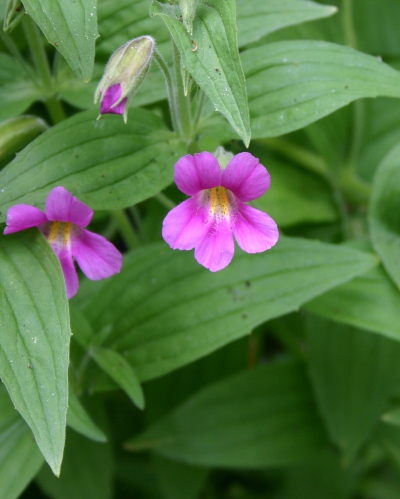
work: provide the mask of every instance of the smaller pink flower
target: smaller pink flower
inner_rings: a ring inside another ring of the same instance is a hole
[[[241,248],[248,253],[258,253],[269,249],[278,242],[279,235],[276,223],[269,215],[244,203],[262,196],[270,186],[270,177],[264,166],[260,164],[257,158],[246,152],[241,153],[233,157],[225,169],[221,168],[216,157],[206,151],[198,154],[184,156],[175,165],[174,181],[180,190],[191,197],[170,211],[164,220],[162,234],[166,242],[174,249],[188,250],[195,249],[195,259],[202,265],[214,272],[223,269],[231,262],[234,252],[234,237]]]
[[[78,276],[74,264],[75,258],[82,271],[89,279],[96,280],[106,278],[120,271],[122,264],[122,255],[113,245],[103,237],[84,229],[90,222],[93,216],[93,211],[87,205],[80,201],[64,188],[60,186],[53,189],[48,195],[45,206],[45,213],[36,207],[24,204],[15,205],[8,210],[4,234],[9,234],[37,226],[47,239],[60,261],[66,284],[67,297],[71,298],[76,294],[79,286]]]

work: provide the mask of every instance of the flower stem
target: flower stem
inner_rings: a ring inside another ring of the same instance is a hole
[[[190,94],[186,96],[184,94],[184,89],[181,71],[181,56],[174,42],[173,45],[173,53],[174,83],[176,90],[175,95],[177,102],[178,119],[179,129],[181,136],[186,139],[191,139],[192,133],[192,120],[191,115]]]
[[[159,192],[159,193],[155,195],[155,198],[160,204],[169,209],[172,209],[177,206],[176,205],[173,201],[164,194],[161,192]]]
[[[118,229],[121,234],[128,249],[132,249],[140,245],[136,234],[131,224],[129,219],[124,210],[113,210],[112,213],[114,219],[118,227]]]

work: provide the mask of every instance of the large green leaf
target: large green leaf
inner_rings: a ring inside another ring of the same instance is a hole
[[[379,167],[374,179],[372,195],[369,213],[369,223],[372,241],[374,248],[381,258],[384,265],[390,276],[400,289],[400,145],[396,145],[389,153]]]
[[[250,126],[246,86],[237,46],[235,0],[227,0],[223,2],[217,0],[211,0],[205,3],[199,3],[193,25],[193,36],[189,35],[179,17],[179,12],[172,11],[170,6],[159,3],[153,0],[150,11],[152,16],[161,16],[171,33],[173,39],[181,55],[183,65],[212,102],[216,110],[222,113],[247,146],[250,140]]]
[[[186,149],[166,127],[160,119],[148,111],[136,109],[134,118],[125,125],[120,116],[108,115],[96,122],[97,113],[90,111],[84,112],[62,122],[43,134],[24,149],[15,160],[0,172],[1,195],[0,200],[1,220],[4,220],[7,209],[18,202],[43,207],[48,192],[54,187],[62,185],[94,209],[112,209],[125,207],[136,203],[154,195],[171,183],[173,175],[173,165]]]
[[[34,229],[29,231],[0,237],[1,241],[0,252],[1,317],[0,326],[0,376],[6,387],[15,406],[31,428],[40,449],[55,474],[59,474],[64,447],[68,392],[68,371],[70,334],[68,304],[66,297],[64,280],[58,260],[53,251],[38,230]]]
[[[306,0],[270,0],[266,1],[254,0],[237,0],[237,14],[238,36],[239,46],[244,46],[282,28],[307,21],[329,16],[337,12],[337,8],[333,6],[327,6]]]
[[[331,437],[340,448],[346,461],[352,460],[361,446],[371,434],[380,417],[387,407],[389,399],[393,394],[400,380],[398,367],[400,360],[400,344],[385,337],[314,317],[309,321],[308,334],[310,349],[310,372],[320,410],[326,422]]]
[[[0,385],[0,455],[0,497],[7,499],[12,499],[17,498],[26,486],[36,474],[43,462],[43,459],[35,443],[31,432],[26,424],[14,408],[6,391],[3,385]]]
[[[379,266],[364,274],[312,300],[304,305],[306,309],[318,315],[373,332],[377,332],[400,342],[400,324],[399,320],[400,300],[400,293],[381,266]]]
[[[281,238],[279,244],[273,249],[263,254],[251,255],[239,252],[230,267],[218,273],[210,273],[195,262],[191,253],[170,250],[166,245],[158,244],[146,247],[127,255],[124,261],[124,272],[104,283],[85,306],[86,314],[96,332],[108,327],[112,330],[103,345],[124,354],[142,380],[154,378],[192,361],[248,333],[257,325],[269,319],[297,309],[303,303],[327,290],[368,270],[376,264],[375,256],[349,249],[298,239]]]
[[[111,499],[112,495],[113,464],[112,457],[111,448],[109,444],[101,444],[85,438],[70,429],[67,433],[67,438],[64,461],[62,471],[60,478],[56,478],[44,467],[38,475],[37,480],[47,497],[54,499],[90,498],[103,499]]]
[[[51,0],[22,0],[26,11],[40,27],[49,43],[55,46],[63,56],[76,74],[82,81],[89,81],[93,71],[96,38],[98,37],[97,24],[96,0],[55,1]]]
[[[192,397],[167,416],[128,443],[127,447],[133,450],[151,449],[172,458],[194,464],[230,467],[251,467],[284,466],[298,462],[309,457],[325,443],[324,430],[315,407],[311,388],[303,365],[286,363],[265,366],[241,373],[209,387]]]
[[[281,135],[300,128],[325,116],[353,101],[360,98],[381,96],[400,97],[400,73],[396,71],[376,58],[356,51],[348,47],[325,42],[313,41],[287,41],[268,44],[247,51],[242,54],[242,61],[247,84],[252,125],[252,138]]]

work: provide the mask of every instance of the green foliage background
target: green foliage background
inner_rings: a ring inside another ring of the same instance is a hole
[[[43,208],[48,191],[60,184],[97,211],[91,227],[114,242],[125,254],[121,274],[97,283],[80,276],[81,290],[68,304],[61,269],[52,250],[37,229],[0,237],[0,498],[104,499],[134,497],[146,499],[391,499],[400,497],[400,88],[400,5],[397,0],[202,0],[185,2],[194,15],[190,34],[178,1],[134,0],[2,0],[0,4],[4,27],[0,39],[0,222],[4,224],[8,208],[20,202]],[[173,184],[173,165],[183,154],[214,150],[220,145],[233,152],[250,151],[271,172],[272,188],[253,204],[276,219],[281,233],[278,245],[264,254],[248,255],[237,249],[230,267],[214,275],[196,263],[191,252],[172,251],[161,239],[161,223],[168,210],[184,198]],[[123,43],[144,33],[153,36],[168,66],[163,76],[155,62],[131,104],[127,125],[116,115],[99,116],[92,97],[109,55]],[[193,83],[187,97],[182,74]]]

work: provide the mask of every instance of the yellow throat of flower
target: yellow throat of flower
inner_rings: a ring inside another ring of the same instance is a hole
[[[230,204],[227,192],[224,187],[219,186],[219,187],[212,188],[208,191],[210,191],[210,211],[212,215],[219,215],[225,217],[229,217],[229,208]]]
[[[70,247],[70,238],[73,224],[70,222],[63,222],[55,221],[51,223],[48,238],[49,243],[53,246],[53,245],[57,245],[66,247]]]

